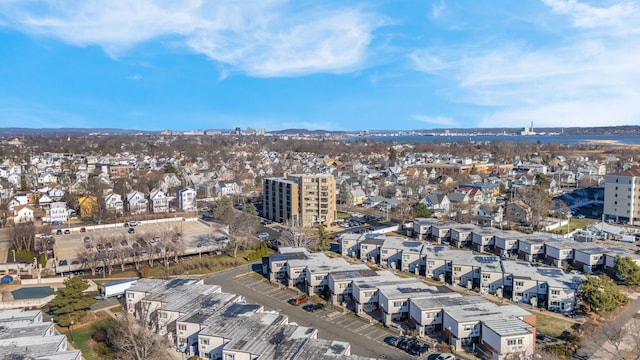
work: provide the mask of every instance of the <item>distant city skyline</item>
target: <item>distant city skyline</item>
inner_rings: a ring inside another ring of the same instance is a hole
[[[297,128],[337,131],[438,129],[443,128],[519,128],[572,127],[640,125],[640,95],[636,84],[640,82],[640,4],[630,0],[580,1],[576,0],[382,1],[378,0],[324,1],[249,0],[240,2],[180,0],[173,1],[99,0],[84,2],[60,0],[0,2],[0,127],[49,128],[112,128],[153,130],[174,130],[254,128],[269,131]]]

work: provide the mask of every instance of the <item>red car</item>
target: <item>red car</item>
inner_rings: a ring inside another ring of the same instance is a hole
[[[87,232],[86,231],[86,229],[87,228],[84,227],[80,228],[80,232],[83,233]]]
[[[70,234],[71,233],[69,229],[65,229],[64,232],[64,234]]]

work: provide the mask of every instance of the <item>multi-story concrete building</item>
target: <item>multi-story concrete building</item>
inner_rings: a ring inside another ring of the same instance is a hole
[[[619,173],[611,174],[605,176],[605,186],[604,205],[603,212],[604,216],[617,222],[628,222],[631,224],[635,224],[640,221],[640,167],[634,167],[630,169]]]
[[[309,226],[320,223],[330,224],[334,222],[336,217],[336,188],[334,176],[325,174],[298,174],[285,177],[268,178],[264,179],[263,188],[263,216],[274,221],[299,226]]]

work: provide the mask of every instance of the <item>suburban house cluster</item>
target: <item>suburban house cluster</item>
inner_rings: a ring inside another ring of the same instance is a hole
[[[509,355],[531,355],[535,349],[535,316],[516,305],[499,306],[478,295],[464,296],[428,285],[416,278],[402,278],[387,270],[373,271],[365,264],[352,264],[341,258],[331,258],[322,253],[311,253],[302,248],[291,248],[281,247],[277,253],[263,259],[263,272],[272,281],[303,290],[308,294],[321,293],[330,298],[333,303],[347,304],[358,315],[368,314],[374,317],[380,316],[383,323],[389,326],[398,321],[406,321],[421,336],[440,333],[456,348],[476,344],[495,359],[502,359]]]
[[[53,322],[43,321],[42,310],[29,310],[17,309],[0,311],[0,358],[4,359],[61,360],[82,360],[83,358],[81,351],[76,349],[69,349],[66,335],[60,335],[55,331]]]
[[[247,303],[242,296],[222,292],[221,286],[204,284],[202,279],[188,278],[178,278],[170,280],[141,279],[126,290],[124,298],[126,310],[137,318],[146,320],[157,332],[173,340],[178,350],[182,351],[189,355],[198,355],[206,359],[234,360],[271,359],[285,359],[364,360],[369,359],[361,356],[350,355],[350,343],[340,341],[319,339],[317,329],[297,325],[289,322],[286,315],[271,311],[266,311],[262,305]]]

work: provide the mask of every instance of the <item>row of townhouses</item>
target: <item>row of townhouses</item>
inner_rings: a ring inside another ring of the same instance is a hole
[[[617,257],[631,257],[635,262],[640,264],[640,257],[634,247],[622,242],[618,242],[614,245],[605,243],[583,242],[560,238],[555,238],[543,233],[529,234],[509,230],[505,231],[499,229],[478,227],[470,224],[461,224],[457,222],[418,218],[413,220],[413,233],[417,239],[429,241],[439,244],[446,244],[458,248],[469,248],[478,252],[495,254],[504,259],[518,259],[537,264],[543,263],[554,267],[565,268],[569,266],[586,273],[608,272],[612,274]],[[403,271],[408,269],[400,267]]]
[[[80,350],[69,349],[66,336],[60,335],[55,331],[53,322],[47,322],[43,321],[42,310],[28,310],[16,309],[10,310],[0,311],[0,358],[4,359],[61,360],[82,360],[83,356]]]
[[[289,322],[286,315],[271,311],[266,311],[262,305],[246,303],[242,296],[222,292],[220,286],[204,284],[202,279],[186,278],[177,278],[172,280],[140,279],[125,292],[125,304],[127,311],[136,317],[144,319],[158,332],[173,340],[178,348],[189,355],[198,355],[206,359],[243,360],[261,359],[358,360],[369,359],[350,354],[350,344],[346,342],[319,339],[317,329],[300,326]]]
[[[263,272],[272,281],[305,290],[308,294],[323,293],[334,303],[346,304],[358,314],[380,315],[384,324],[389,325],[398,321],[407,321],[420,336],[440,334],[457,348],[475,345],[480,347],[494,359],[501,359],[515,355],[529,358],[535,350],[535,316],[516,305],[498,306],[479,295],[463,296],[454,292],[446,292],[434,286],[430,286],[415,278],[401,278],[388,270],[374,271],[364,264],[351,264],[340,258],[330,258],[322,253],[311,253],[301,248],[283,248],[276,254],[263,258]]]

